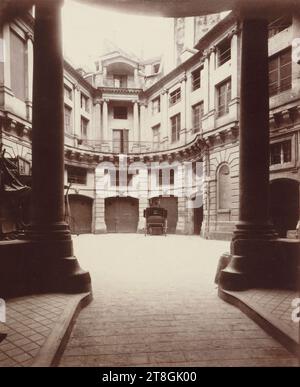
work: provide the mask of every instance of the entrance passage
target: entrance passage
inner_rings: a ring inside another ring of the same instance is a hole
[[[201,231],[202,224],[203,220],[203,206],[202,206],[198,208],[194,208],[194,235],[200,235]]]
[[[92,217],[93,199],[84,196],[78,195],[69,195],[70,217],[70,229],[72,234],[83,234],[92,233]]]
[[[105,199],[105,221],[108,233],[136,233],[137,231],[139,216],[139,203],[138,199],[132,198],[122,198],[119,197],[115,198],[109,198]]]
[[[161,207],[166,209],[168,213],[167,216],[167,225],[168,225],[167,229],[167,233],[170,234],[175,234],[176,232],[177,223],[178,219],[178,198],[176,197],[158,197],[160,198],[155,198],[153,199],[154,201],[159,200],[160,206]]]
[[[271,182],[270,186],[271,200],[270,212],[272,220],[276,230],[280,237],[285,238],[288,230],[295,230],[298,222],[299,216],[299,184],[297,181],[290,179],[278,179]]]

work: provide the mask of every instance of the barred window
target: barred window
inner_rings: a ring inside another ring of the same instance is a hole
[[[179,88],[177,89],[171,93],[170,92],[169,105],[171,106],[175,104],[181,100],[181,89]]]
[[[171,131],[172,135],[171,139],[172,143],[179,141],[180,137],[181,123],[181,118],[180,113],[176,115],[172,117],[171,116],[170,122],[171,120]]]
[[[192,107],[192,119],[193,131],[194,133],[199,132],[202,127],[203,108],[203,102],[197,104]]]
[[[161,108],[160,103],[160,97],[158,97],[152,100],[152,114],[156,114],[159,113]]]
[[[69,166],[67,167],[68,183],[78,184],[82,184],[85,185],[87,182],[87,170],[84,168],[72,166]]]
[[[292,25],[292,17],[290,16],[284,16],[275,19],[269,23],[269,39],[282,31],[283,31]]]
[[[192,72],[192,91],[194,91],[200,88],[201,86],[201,76],[202,68],[198,68]]]
[[[269,63],[269,92],[270,96],[278,94],[287,90],[291,89],[292,85],[292,67],[291,48],[290,48],[270,58]]]
[[[231,41],[230,39],[226,39],[220,43],[217,47],[217,59],[218,67],[222,66],[224,64],[231,59]]]
[[[65,132],[69,134],[73,133],[72,132],[72,109],[67,106],[65,106],[64,109],[64,120]]]
[[[231,80],[227,80],[221,84],[217,87],[218,109],[218,115],[219,117],[229,113],[229,104],[231,100]]]
[[[282,165],[284,164],[292,161],[292,145],[291,140],[285,140],[287,141],[278,142],[270,145],[270,164],[273,165]]]
[[[81,117],[81,138],[83,139],[87,139],[88,135],[88,127],[89,121],[83,117]]]

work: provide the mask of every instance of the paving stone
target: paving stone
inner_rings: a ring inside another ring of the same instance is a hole
[[[204,241],[198,237],[181,237],[175,236],[146,238],[140,235],[119,235],[81,236],[75,239],[75,248],[82,266],[92,273],[94,301],[82,311],[77,320],[59,366],[73,367],[78,366],[171,366],[297,366],[298,360],[236,308],[218,299],[217,289],[213,282],[218,260],[221,254],[229,250],[229,242]],[[272,308],[281,313],[286,314],[290,307],[287,293],[268,290],[267,296],[254,291],[252,296],[268,305],[272,298]],[[106,253],[99,255],[99,250]]]

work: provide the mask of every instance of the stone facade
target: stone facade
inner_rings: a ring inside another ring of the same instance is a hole
[[[91,223],[91,232],[102,233],[107,232],[105,198],[96,194],[96,168],[101,161],[118,166],[119,154],[127,154],[129,165],[140,160],[149,167],[151,162],[178,162],[182,166],[189,161],[203,163],[202,198],[204,217],[201,232],[205,238],[218,239],[230,239],[239,214],[239,149],[240,55],[241,29],[233,15],[229,14],[211,27],[187,53],[187,46],[182,45],[181,63],[170,72],[164,73],[163,62],[157,58],[144,62],[119,49],[108,53],[97,60],[93,74],[76,69],[68,62],[64,62],[65,106],[65,182],[71,201],[71,211],[76,212],[82,204]],[[33,23],[31,15],[3,26],[0,35],[4,42],[2,55],[5,59],[0,65],[0,97],[1,143],[10,158],[17,159],[25,174],[30,175],[31,152],[32,63]],[[300,66],[290,59],[290,77],[284,90],[280,90],[280,75],[274,79],[279,85],[270,98],[271,180],[285,182],[291,180],[297,183],[298,207],[299,214],[299,79]],[[284,28],[273,26],[274,34],[270,34],[269,45],[270,60],[280,74],[280,54],[289,48],[300,29],[298,17],[293,17]],[[187,205],[191,198],[182,196],[177,199],[177,221],[176,232],[182,234],[194,234],[195,211]],[[24,96],[17,96],[16,85],[11,82],[11,73],[14,69],[14,44],[24,46]],[[140,196],[131,194],[139,199],[137,231],[142,232],[144,225],[143,212],[153,194],[149,192]],[[180,20],[189,29],[198,25],[189,18]],[[192,194],[197,195],[199,187],[190,186]],[[75,224],[73,231],[79,233],[83,229]],[[116,192],[118,197],[123,197],[120,185]],[[297,224],[291,224],[288,228],[295,231]],[[140,184],[147,185],[145,181],[140,180]],[[80,202],[80,197],[89,199]],[[161,195],[165,187],[161,187]]]

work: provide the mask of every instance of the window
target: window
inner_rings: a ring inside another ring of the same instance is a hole
[[[179,88],[177,89],[171,93],[170,94],[169,103],[171,107],[173,105],[180,101],[181,97],[181,89]]]
[[[287,90],[291,89],[292,85],[292,66],[291,53],[291,49],[288,49],[269,59],[269,92],[271,96],[278,94]]]
[[[217,88],[217,92],[218,106],[217,105],[218,111],[218,115],[219,117],[229,113],[229,104],[231,100],[231,80],[229,80],[216,87]]]
[[[270,145],[270,164],[273,165],[284,164],[292,161],[292,147],[291,140],[286,140],[288,141],[278,142]]]
[[[160,64],[158,63],[156,64],[154,64],[153,67],[153,74],[157,74],[159,72]]]
[[[16,98],[21,99],[19,100],[25,101],[26,97],[26,91],[25,82],[27,77],[26,70],[26,46],[25,42],[21,37],[11,30],[10,33],[10,49],[11,59],[10,63],[11,79],[11,88]]]
[[[31,175],[31,166],[30,161],[27,160],[19,156],[18,159],[18,171],[20,175],[24,175],[27,176]]]
[[[89,98],[87,96],[82,93],[81,94],[81,107],[84,111],[89,112]]]
[[[201,86],[201,76],[202,68],[199,68],[192,72],[192,91],[193,91],[200,88]]]
[[[127,107],[119,106],[115,106],[113,109],[113,115],[114,119],[124,119],[126,120],[128,116],[128,111]]]
[[[159,150],[160,140],[160,125],[155,125],[157,126],[152,127],[153,144],[153,150]]]
[[[194,133],[199,132],[202,127],[203,108],[203,102],[197,104],[192,107],[192,119],[193,131]]]
[[[181,121],[180,113],[176,115],[172,117],[171,116],[170,122],[171,120],[171,131],[172,135],[171,139],[172,143],[177,141],[180,139]]]
[[[124,129],[125,130],[113,130],[113,153],[122,154],[127,154],[128,152],[128,130]]]
[[[286,29],[292,25],[292,17],[290,16],[285,16],[283,17],[277,18],[271,22],[269,24],[269,38],[270,38],[277,34]]]
[[[156,114],[160,112],[160,97],[155,98],[152,102],[152,114]]]
[[[175,173],[174,168],[167,168],[163,169],[159,169],[159,186],[163,186],[174,185],[175,179]]]
[[[68,183],[77,184],[84,184],[84,186],[87,182],[87,170],[84,168],[72,166],[69,166],[67,167]]]
[[[67,99],[72,100],[72,89],[69,87],[65,85],[64,88],[64,98]]]
[[[83,117],[81,117],[81,138],[83,139],[87,139],[88,135],[88,127],[89,121]]]
[[[231,59],[231,41],[230,39],[226,39],[220,43],[217,47],[217,59],[218,67],[222,66],[224,64]]]
[[[69,134],[73,133],[72,132],[72,109],[67,106],[65,106],[64,109],[64,122],[65,132]]]
[[[114,87],[119,88],[127,88],[127,75],[115,75],[113,76],[114,80]]]
[[[218,174],[218,209],[221,210],[229,210],[231,207],[231,183],[230,172],[229,168],[227,164],[225,164],[220,167]]]

